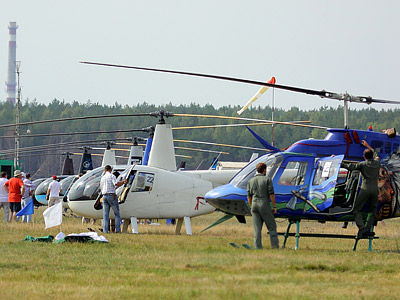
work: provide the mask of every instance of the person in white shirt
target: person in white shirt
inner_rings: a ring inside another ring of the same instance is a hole
[[[4,187],[5,182],[7,182],[8,181],[6,172],[1,172],[0,175],[0,209],[3,208],[4,212],[4,221],[7,222],[9,221],[9,210],[10,212],[8,198],[9,194],[8,193]]]
[[[110,207],[114,210],[115,219],[116,233],[121,233],[120,224],[120,217],[118,200],[116,196],[116,187],[120,186],[127,183],[127,180],[125,180],[118,182],[115,176],[111,173],[112,169],[110,165],[105,165],[105,172],[100,181],[100,185],[103,202],[103,233],[108,233],[109,229],[109,215]]]
[[[28,173],[24,176],[25,178],[23,181],[25,187],[25,191],[21,200],[21,207],[24,208],[32,198],[35,188],[35,186],[31,180],[30,179],[31,176],[30,173]],[[30,222],[32,217],[32,215],[24,215],[22,218],[23,222]]]
[[[60,182],[58,180],[57,182],[57,177],[55,174],[53,177],[53,180],[49,185],[46,196],[46,199],[48,199],[48,207],[50,207],[57,203],[61,201],[61,199],[59,196],[59,195],[62,191],[62,187]]]

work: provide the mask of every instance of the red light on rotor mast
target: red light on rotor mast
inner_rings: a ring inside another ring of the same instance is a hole
[[[368,130],[370,131],[374,131],[372,129],[372,126],[369,126]]]

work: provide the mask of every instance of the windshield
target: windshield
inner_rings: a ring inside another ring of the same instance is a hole
[[[230,183],[235,186],[243,189],[247,189],[247,184],[250,179],[255,176],[256,172],[256,165],[262,162],[267,165],[267,171],[266,176],[272,179],[283,160],[283,155],[279,153],[275,153],[273,154],[267,154],[260,157],[249,164],[243,169],[232,179]]]
[[[50,184],[53,180],[52,178],[47,178],[41,183],[40,183],[35,192],[36,195],[45,195],[47,192],[48,188]],[[66,178],[66,176],[64,175],[60,176],[57,176],[57,180],[60,181]]]
[[[61,196],[65,195],[65,193],[72,182],[77,176],[76,175],[72,175],[60,181],[62,190],[62,193],[60,193],[60,197]]]
[[[48,178],[39,178],[41,179],[37,179],[33,181],[34,186],[37,188],[43,181],[47,179]]]
[[[90,197],[84,196],[84,192],[86,185],[90,183],[92,181],[97,179],[97,184],[100,180],[100,177],[104,170],[104,167],[100,167],[88,172],[76,181],[72,186],[68,194],[69,200],[82,200],[86,199],[86,200],[90,199]]]
[[[87,200],[91,200],[96,199],[100,191],[100,181],[102,176],[104,172],[104,167],[99,167],[87,173],[77,180],[72,186],[69,192],[68,197],[70,201]],[[121,176],[127,172],[123,172],[128,167],[124,166],[117,166],[119,167],[114,167],[112,173],[115,175]]]

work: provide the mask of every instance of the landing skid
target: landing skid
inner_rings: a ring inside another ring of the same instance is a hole
[[[351,235],[326,234],[300,233],[300,220],[289,220],[286,232],[284,233],[278,233],[278,235],[282,235],[284,236],[284,240],[282,245],[282,249],[284,249],[288,238],[290,236],[295,236],[296,238],[295,250],[299,250],[299,242],[300,236],[303,237],[309,237],[330,238],[353,239],[355,240],[354,246],[353,246],[352,250],[355,251],[357,247],[358,241],[361,239],[367,239],[369,240],[369,244],[368,251],[372,251],[372,243],[373,239],[379,239],[379,237],[373,236],[366,238],[357,238],[357,236]],[[289,231],[292,224],[296,223],[296,233],[290,233]],[[374,229],[372,228],[371,232]]]

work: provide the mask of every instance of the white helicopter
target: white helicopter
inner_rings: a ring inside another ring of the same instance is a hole
[[[130,166],[117,166],[114,161],[107,160],[107,164],[112,165],[114,171],[122,172],[119,178],[128,179],[128,183],[117,191],[119,198],[121,219],[130,219],[133,233],[138,234],[137,219],[178,219],[175,230],[176,235],[180,233],[184,221],[187,235],[192,235],[191,223],[190,218],[214,212],[215,208],[208,204],[204,199],[205,194],[213,188],[227,183],[240,169],[218,170],[196,170],[192,171],[176,170],[176,161],[171,124],[166,124],[164,118],[171,115],[167,112],[159,111],[160,122],[155,126],[154,137],[147,140],[146,148],[151,147],[147,163],[146,150],[143,164],[135,163]],[[103,166],[86,174],[73,185],[68,195],[68,205],[74,213],[90,218],[98,219],[102,218],[102,211],[94,208],[99,194],[99,185],[100,177],[103,173]],[[110,218],[114,218],[114,214],[110,211]]]

